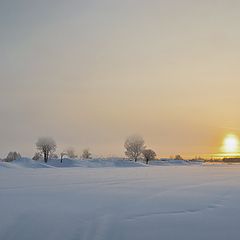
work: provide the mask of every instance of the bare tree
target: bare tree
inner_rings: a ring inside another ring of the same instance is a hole
[[[66,156],[70,158],[75,158],[78,156],[75,154],[75,150],[72,148],[68,148],[66,151]]]
[[[84,149],[82,154],[82,158],[85,159],[90,159],[91,158],[91,154],[89,150],[90,149]]]
[[[150,160],[154,160],[156,156],[156,154],[153,150],[149,149],[144,149],[142,152],[143,155],[146,162],[146,164],[148,164]]]
[[[126,148],[125,155],[136,162],[138,162],[137,161],[139,157],[142,153],[142,152],[145,148],[144,143],[145,145],[145,143],[142,137],[137,135],[133,135],[129,137],[128,137],[126,141],[125,142],[124,147]]]
[[[49,158],[50,155],[56,151],[56,145],[55,141],[51,138],[46,137],[42,137],[40,138],[39,138],[36,144],[37,149],[42,153],[44,157],[44,161],[47,162]]]
[[[16,152],[9,152],[7,156],[4,160],[4,161],[9,162],[16,160],[20,158],[21,158],[21,157],[20,153]]]

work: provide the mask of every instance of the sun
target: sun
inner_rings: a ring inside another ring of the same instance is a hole
[[[239,141],[238,137],[232,134],[230,134],[226,136],[223,143],[223,151],[226,153],[238,153],[239,147]]]

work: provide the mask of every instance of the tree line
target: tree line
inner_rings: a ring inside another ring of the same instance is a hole
[[[144,139],[138,135],[133,135],[128,137],[124,143],[125,150],[125,154],[127,157],[129,159],[136,162],[142,157],[145,161],[147,165],[150,160],[154,160],[156,158],[156,154],[153,150],[146,147]],[[59,157],[56,153],[57,145],[54,139],[47,137],[42,137],[37,140],[36,145],[37,150],[34,155],[32,159],[35,160],[43,160],[47,163],[49,159],[58,159]],[[67,150],[60,153],[60,158],[62,163],[64,157],[73,158],[79,157],[75,154],[74,148],[68,148]],[[9,162],[21,158],[20,153],[16,152],[10,152],[4,160]],[[80,158],[85,159],[91,159],[91,154],[89,149],[84,149],[80,157]]]
[[[50,159],[48,158],[58,158],[57,154],[55,154],[57,146],[55,141],[51,138],[47,137],[40,137],[36,143],[36,147],[37,151],[34,156],[33,159],[34,160],[38,160],[43,159],[45,163],[46,162]],[[73,148],[69,148],[65,151],[62,151],[60,154],[60,158],[62,163],[63,161],[63,159],[65,156],[69,158],[75,158],[79,157],[75,154],[75,152]],[[89,150],[90,149],[84,149],[80,158],[87,159],[91,159],[91,154]]]

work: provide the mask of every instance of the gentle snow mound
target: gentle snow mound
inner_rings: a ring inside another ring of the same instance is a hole
[[[44,162],[37,161],[27,158],[20,158],[22,159],[18,159],[12,162],[4,163],[2,164],[5,165],[9,168],[47,168],[52,167],[48,165],[43,163]]]
[[[85,168],[95,168],[116,167],[120,168],[129,167],[141,167],[145,165],[141,163],[136,163],[132,161],[121,159],[116,158],[106,159],[100,159],[102,158],[96,159],[85,160],[73,159],[63,159],[63,162],[61,163],[60,159],[50,159],[46,164],[43,160],[37,161],[27,158],[21,158],[10,163],[4,162],[0,162],[0,167],[9,168],[53,168],[51,167],[60,168],[82,167]]]
[[[11,162],[0,162],[0,167],[9,168],[70,168],[74,167],[89,168],[105,168],[109,167],[116,168],[128,168],[137,167],[160,166],[184,166],[193,164],[192,162],[181,160],[164,159],[158,160],[150,161],[148,166],[142,161],[137,162],[131,161],[121,158],[99,158],[86,160],[72,159],[65,158],[61,164],[60,159],[50,159],[46,164],[43,160],[37,161],[27,158],[22,158]]]

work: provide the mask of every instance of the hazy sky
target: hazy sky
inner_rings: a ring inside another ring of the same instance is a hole
[[[0,0],[0,137],[0,154],[2,158],[10,150],[18,150],[24,155],[32,155],[35,150],[34,145],[39,136],[52,136],[56,141],[60,150],[72,146],[79,154],[83,148],[88,147],[97,155],[124,155],[123,143],[128,134],[139,133],[144,137],[147,145],[155,149],[159,156],[166,156],[175,154],[192,155],[217,152],[225,134],[231,133],[240,134],[240,12],[240,0],[234,0],[116,0],[87,0],[83,1],[59,0]]]

